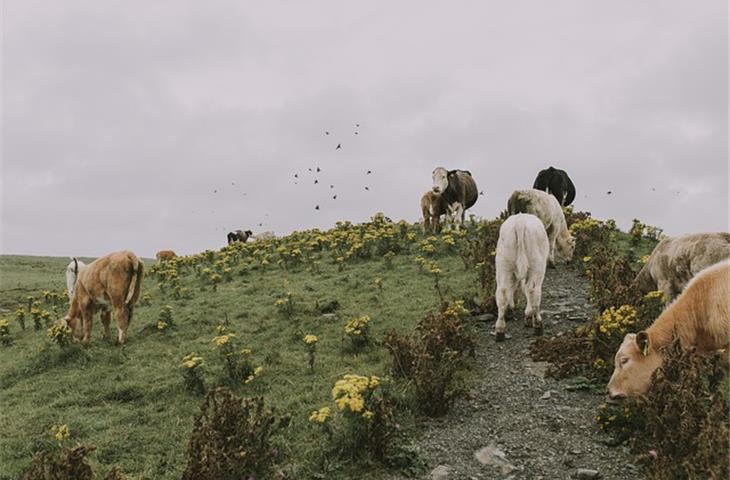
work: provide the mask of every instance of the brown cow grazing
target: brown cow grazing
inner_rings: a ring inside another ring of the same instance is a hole
[[[161,250],[156,253],[156,258],[158,262],[168,261],[173,259],[177,257],[176,253],[174,251],[170,250]]]
[[[77,338],[81,338],[82,344],[89,345],[94,314],[100,309],[104,331],[104,338],[109,338],[110,333],[111,309],[113,309],[117,320],[119,345],[127,341],[127,330],[133,315],[133,308],[139,296],[144,272],[144,265],[136,255],[129,251],[121,251],[98,258],[79,273],[69,312],[65,319]]]
[[[658,289],[662,291],[667,301],[672,299],[679,295],[687,283],[700,271],[712,265],[730,257],[730,233],[699,233],[664,239],[656,246],[647,262],[636,277],[635,282],[636,287],[643,293]]]
[[[730,344],[730,260],[726,260],[702,271],[690,282],[682,293],[655,321],[649,328],[636,334],[627,334],[615,357],[615,368],[608,385],[608,393],[611,398],[633,397],[644,394],[650,386],[653,372],[663,364],[663,357],[660,349],[670,344],[675,336],[679,338],[680,344],[683,349],[694,347],[699,351],[704,352],[727,348]]]
[[[440,217],[448,212],[447,205],[442,196],[429,189],[422,197],[420,202],[423,218],[423,226],[425,234],[432,233],[437,233],[441,231]]]

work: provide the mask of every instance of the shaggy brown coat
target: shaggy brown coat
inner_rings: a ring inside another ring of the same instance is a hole
[[[430,190],[422,196],[420,203],[423,219],[423,223],[424,233],[439,233],[441,230],[440,216],[447,214],[447,205],[442,196]]]
[[[730,257],[730,233],[699,233],[664,239],[656,246],[647,262],[635,278],[635,285],[643,294],[653,290],[661,290],[667,300],[671,300],[681,293],[685,286],[696,274],[709,266]]]
[[[101,309],[104,332],[104,338],[108,338],[111,318],[110,308],[114,310],[118,328],[118,344],[124,344],[127,339],[127,330],[132,318],[134,305],[139,297],[144,273],[144,265],[136,255],[129,251],[122,251],[103,256],[91,263],[79,273],[69,312],[65,318],[77,338],[81,338],[82,343],[87,346],[90,342],[94,314]]]
[[[167,261],[171,260],[177,257],[176,253],[174,251],[170,250],[161,250],[156,253],[156,258],[158,262]]]

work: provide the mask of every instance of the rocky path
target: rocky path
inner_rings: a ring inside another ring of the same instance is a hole
[[[508,322],[508,340],[498,344],[492,335],[480,335],[476,361],[476,378],[466,396],[458,400],[450,413],[442,419],[429,420],[420,445],[429,467],[423,478],[444,479],[559,479],[582,478],[623,479],[640,478],[637,469],[631,464],[632,456],[622,447],[609,447],[601,443],[607,438],[598,432],[592,417],[603,400],[601,392],[574,390],[571,380],[556,380],[544,377],[546,363],[530,361],[529,348],[534,340],[531,329],[524,328],[521,320]],[[549,336],[573,329],[593,313],[586,297],[586,280],[565,266],[548,271],[543,294],[543,319],[545,323],[545,335]],[[484,328],[493,331],[493,320]]]

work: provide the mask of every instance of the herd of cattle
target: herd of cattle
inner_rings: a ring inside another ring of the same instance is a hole
[[[641,395],[650,387],[652,373],[662,364],[662,348],[678,337],[682,347],[706,352],[730,347],[730,233],[702,233],[664,239],[658,244],[635,279],[634,287],[645,293],[659,288],[670,303],[646,331],[627,334],[615,357],[614,371],[608,386],[608,394],[613,398]],[[539,336],[543,330],[540,306],[546,268],[559,260],[569,262],[573,256],[575,241],[568,228],[562,207],[570,205],[575,197],[575,187],[566,172],[551,167],[539,172],[532,189],[515,191],[507,201],[509,216],[501,226],[496,249],[496,296],[498,316],[495,326],[496,341],[505,340],[506,315],[515,305],[515,295],[521,291],[526,300],[525,319]],[[84,345],[89,345],[94,315],[101,311],[104,337],[108,339],[112,308],[117,319],[118,343],[125,343],[135,304],[140,294],[145,265],[132,252],[124,251],[104,256],[87,265],[75,258],[68,264],[66,275],[70,306],[65,321]],[[432,172],[433,186],[421,199],[424,231],[432,233],[440,232],[442,217],[457,228],[463,224],[465,211],[476,203],[479,194],[471,172],[438,167]],[[253,237],[252,231],[239,231],[228,233],[228,242],[245,242]],[[176,257],[174,252],[166,250],[157,253],[158,262]],[[266,232],[257,236],[258,240],[274,235]]]

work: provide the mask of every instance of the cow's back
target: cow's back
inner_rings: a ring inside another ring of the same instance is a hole
[[[730,234],[722,232],[720,233],[705,233],[685,235],[680,237],[663,239],[655,248],[651,255],[648,266],[649,271],[655,283],[670,282],[678,294],[685,284],[698,273],[708,267],[730,257]]]
[[[112,304],[125,301],[131,287],[130,282],[134,279],[135,289],[133,301],[139,296],[139,288],[143,274],[143,264],[135,254],[130,251],[120,251],[98,258],[87,266],[80,274],[76,285],[81,285],[94,303],[108,303]]]
[[[464,202],[464,208],[467,209],[473,206],[476,202],[478,198],[478,189],[475,181],[470,173],[465,171],[458,171],[457,176],[462,187]]]

